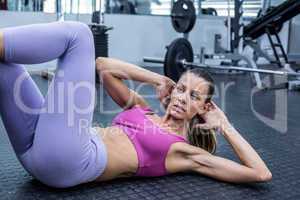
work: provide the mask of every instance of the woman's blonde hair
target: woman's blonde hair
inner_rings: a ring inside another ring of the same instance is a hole
[[[191,145],[199,147],[213,154],[216,152],[217,143],[216,134],[215,130],[211,129],[212,130],[207,130],[194,126],[200,123],[204,123],[204,120],[197,113],[192,119],[189,123],[188,126],[187,138],[189,142]],[[192,73],[198,77],[202,78],[203,79],[207,82],[208,82],[208,93],[206,101],[207,102],[211,101],[211,99],[214,93],[214,82],[212,78],[209,73],[197,68],[193,68],[195,69],[190,69],[186,71],[183,75],[186,73]],[[166,107],[168,106],[169,102],[168,100],[166,103]]]
[[[187,138],[190,144],[201,148],[213,154],[216,152],[217,142],[215,130],[211,129],[207,130],[199,128],[200,127],[195,127],[195,125],[201,123],[202,121],[198,114],[189,122],[189,125],[187,135],[188,138]]]

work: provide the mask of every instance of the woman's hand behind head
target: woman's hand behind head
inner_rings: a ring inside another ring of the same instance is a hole
[[[156,86],[156,90],[157,96],[161,103],[163,104],[164,108],[166,108],[170,99],[170,96],[176,84],[173,80],[165,76],[163,76],[161,82],[157,85]]]
[[[201,115],[201,116],[204,121],[204,123],[198,124],[195,126],[204,129],[222,129],[222,127],[227,126],[228,122],[229,123],[227,118],[223,111],[212,101],[211,100],[208,104],[209,108],[208,106],[207,112]]]

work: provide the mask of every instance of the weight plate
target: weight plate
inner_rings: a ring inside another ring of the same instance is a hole
[[[172,24],[175,30],[180,33],[186,33],[190,32],[193,28],[195,24],[196,20],[196,11],[193,2],[190,0],[176,0],[178,1],[174,2],[171,12],[171,18]]]
[[[173,41],[167,48],[167,52],[165,56],[164,69],[164,74],[176,82],[178,81],[182,73],[186,71],[186,67],[183,66],[179,61],[184,60],[188,62],[193,62],[193,58],[194,58],[192,46],[188,40],[184,38],[178,38]]]

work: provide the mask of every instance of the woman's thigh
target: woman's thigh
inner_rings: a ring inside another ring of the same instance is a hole
[[[49,87],[43,108],[47,111],[40,114],[34,137],[34,143],[31,152],[35,170],[35,175],[46,184],[58,187],[66,187],[94,180],[103,172],[106,164],[106,152],[105,147],[98,135],[91,129],[95,102],[95,60],[93,38],[91,32],[85,27],[80,26],[75,31],[74,36],[70,38],[69,46],[64,55],[58,61],[57,70]]]

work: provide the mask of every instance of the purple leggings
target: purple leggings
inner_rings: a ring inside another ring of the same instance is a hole
[[[100,137],[92,127],[92,123],[95,98],[95,60],[93,36],[88,26],[78,22],[52,22],[54,23],[28,25],[2,29],[4,38],[4,46],[5,52],[4,61],[0,61],[0,113],[10,141],[19,161],[30,174],[45,184],[54,187],[62,188],[74,186],[83,183],[92,181],[102,174],[107,163],[107,153],[103,142]],[[46,97],[44,98],[36,85],[22,64],[34,64],[48,61],[58,59],[55,75],[49,87]]]

